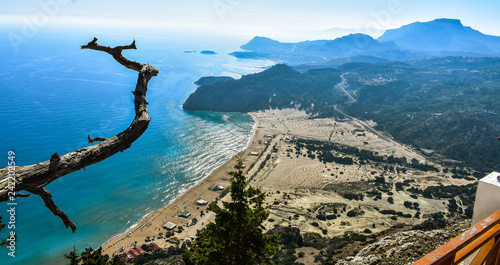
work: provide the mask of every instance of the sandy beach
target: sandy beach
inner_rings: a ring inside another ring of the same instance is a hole
[[[341,144],[371,151],[383,156],[405,157],[409,161],[414,158],[422,163],[433,164],[428,159],[411,148],[397,143],[389,137],[372,129],[374,123],[367,121],[360,121],[351,117],[341,120],[331,119],[311,119],[305,112],[292,109],[286,110],[270,110],[251,113],[256,121],[255,133],[247,148],[239,154],[246,166],[244,172],[252,186],[260,187],[266,194],[266,208],[272,213],[265,225],[269,230],[278,225],[296,227],[303,233],[316,233],[331,237],[341,235],[347,231],[361,233],[370,229],[370,233],[383,231],[402,222],[408,225],[416,224],[423,221],[423,216],[436,212],[443,212],[447,210],[442,200],[437,199],[413,198],[403,190],[396,188],[398,182],[404,182],[411,187],[421,188],[439,183],[446,185],[461,185],[469,183],[467,180],[451,178],[451,174],[418,171],[413,169],[408,169],[404,172],[378,165],[355,163],[351,165],[344,165],[333,163],[323,163],[308,156],[311,152],[303,148],[299,153],[294,139],[307,139]],[[233,170],[237,159],[236,155],[196,185],[189,189],[174,201],[166,206],[151,213],[138,222],[137,225],[111,239],[102,246],[104,254],[120,254],[136,245],[140,246],[145,243],[154,242],[162,248],[185,241],[196,235],[196,231],[214,219],[214,213],[207,211],[208,205],[198,205],[197,201],[201,199],[211,203],[218,199],[230,199],[223,190],[214,190],[214,186],[223,186],[225,190],[231,181],[228,172]],[[349,200],[341,195],[347,191],[364,192],[373,191],[373,186],[368,183],[381,175],[391,184],[388,193],[380,193],[380,197],[368,196],[360,200]],[[380,213],[379,209],[391,209],[411,214],[412,217],[395,219]],[[175,234],[169,238],[164,237],[167,231],[163,226],[167,221],[182,227],[182,231],[174,228]],[[403,201],[411,201],[419,204],[421,215],[415,218],[416,210],[405,209]],[[321,214],[326,215],[338,212],[334,219],[319,220],[315,217]],[[354,209],[358,214],[355,219],[346,214]],[[183,211],[190,212],[190,217],[178,216]],[[391,204],[387,202],[388,197],[392,197],[396,203]],[[301,262],[307,262],[308,257]]]

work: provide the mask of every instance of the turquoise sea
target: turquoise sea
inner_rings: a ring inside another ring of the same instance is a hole
[[[253,133],[254,122],[249,115],[237,113],[190,112],[182,111],[181,104],[197,87],[192,83],[202,76],[215,75],[238,75],[258,72],[271,63],[264,61],[238,60],[228,55],[244,43],[242,39],[232,39],[221,36],[206,36],[183,34],[174,35],[134,36],[106,34],[98,37],[100,45],[129,45],[135,36],[138,49],[125,51],[123,55],[140,62],[147,62],[160,69],[160,74],[151,80],[147,97],[152,120],[148,129],[130,148],[100,163],[63,177],[45,187],[53,194],[53,201],[78,225],[75,234],[65,228],[61,220],[50,212],[39,197],[17,198],[15,230],[17,237],[15,258],[8,256],[8,249],[0,249],[0,264],[67,264],[62,255],[76,247],[80,253],[87,247],[96,248],[115,235],[124,231],[148,213],[167,204],[247,145]],[[132,94],[138,74],[120,65],[106,53],[90,50],[81,50],[80,46],[91,40],[95,34],[75,31],[54,32],[41,31],[14,50],[11,43],[5,38],[0,39],[0,125],[0,168],[8,165],[7,151],[16,152],[16,165],[27,165],[46,160],[56,151],[61,155],[88,145],[87,136],[109,137],[123,131],[134,118]],[[4,225],[8,220],[7,204],[1,203],[0,210]],[[216,55],[199,54],[200,50],[214,50]],[[0,233],[3,240],[11,230],[5,227]],[[0,33],[4,36],[12,29],[2,29]]]

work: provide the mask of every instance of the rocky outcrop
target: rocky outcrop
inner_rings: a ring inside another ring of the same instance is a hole
[[[364,265],[399,264],[410,264],[449,241],[470,227],[470,221],[461,221],[445,229],[427,231],[415,230],[400,232],[384,237],[362,249],[356,256],[346,258],[338,261],[336,265]]]

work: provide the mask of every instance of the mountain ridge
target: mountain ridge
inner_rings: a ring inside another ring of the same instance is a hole
[[[484,34],[468,26],[464,26],[459,19],[441,18],[426,22],[415,22],[396,29],[390,29],[376,39],[368,35],[360,33],[351,34],[331,40],[318,40],[297,42],[293,43],[283,42],[260,36],[255,37],[247,43],[241,46],[242,51],[229,53],[238,58],[254,58],[267,59],[292,65],[307,64],[320,64],[332,60],[352,57],[369,56],[391,61],[404,61],[423,58],[430,56],[451,56],[496,57],[500,56],[500,37]]]
[[[406,60],[417,57],[419,55],[400,50],[391,42],[381,43],[370,36],[360,33],[355,33],[331,40],[321,40],[305,41],[293,43],[280,42],[266,37],[257,36],[245,44],[240,47],[243,51],[236,51],[229,54],[241,59],[269,59],[278,62],[293,65],[312,63],[323,63],[331,60],[351,57],[362,56],[380,57],[385,60]]]

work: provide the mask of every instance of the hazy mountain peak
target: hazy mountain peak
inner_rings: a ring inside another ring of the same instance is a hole
[[[439,24],[443,24],[455,26],[463,27],[463,25],[460,19],[443,18],[439,18],[429,22],[430,23]]]
[[[336,39],[331,42],[337,42],[337,43],[341,42],[348,43],[373,43],[373,42],[377,43],[377,41],[370,36],[365,34],[359,33],[354,33]]]
[[[280,42],[267,37],[255,36],[253,39],[246,44],[242,45],[241,48],[247,50],[253,50],[272,49],[282,44]]]
[[[435,55],[446,55],[491,56],[498,52],[498,47],[500,47],[500,37],[486,35],[478,31],[466,26],[465,27],[459,19],[442,18],[427,22],[417,22],[395,29],[387,30],[382,36],[377,39],[380,42],[394,42],[400,49],[427,53]]]
[[[353,33],[348,35],[347,35],[340,38],[338,39],[344,39],[361,38],[368,39],[372,39],[374,38],[370,36],[362,33]]]

